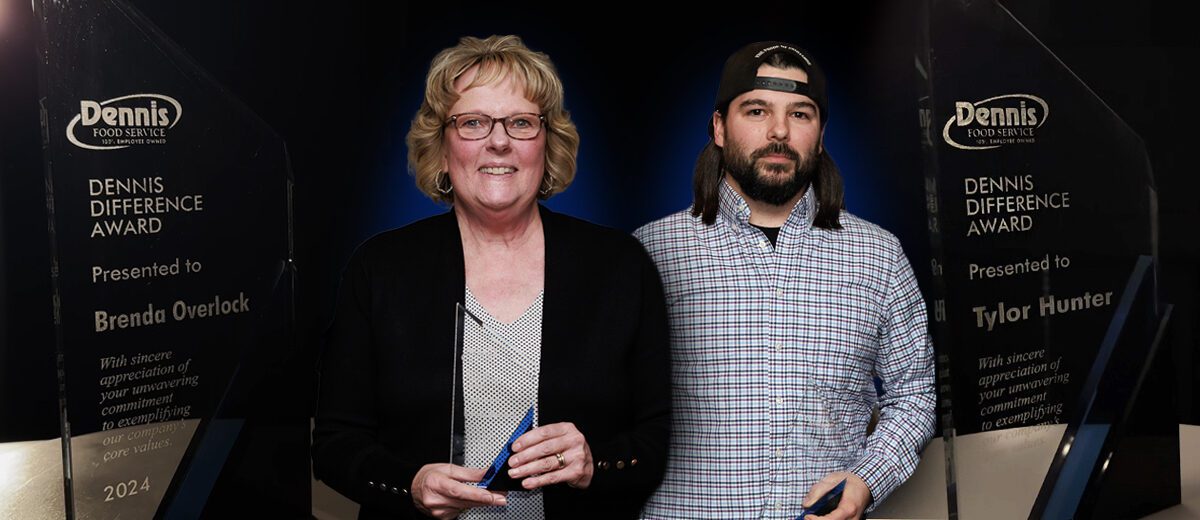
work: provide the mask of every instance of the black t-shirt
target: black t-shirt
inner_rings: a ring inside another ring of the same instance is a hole
[[[755,225],[754,226],[762,231],[767,237],[771,243],[773,248],[776,244],[777,240],[780,229],[779,227],[766,227]]]

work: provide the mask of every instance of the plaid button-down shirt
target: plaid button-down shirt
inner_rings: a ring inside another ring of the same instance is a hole
[[[775,247],[749,221],[750,207],[731,187],[722,184],[718,221],[708,227],[686,210],[644,226],[634,233],[650,253],[662,276],[669,311],[673,362],[674,404],[670,459],[664,481],[642,511],[646,518],[796,518],[812,484],[831,472],[846,470],[864,479],[877,505],[915,471],[921,450],[935,430],[934,354],[926,325],[926,312],[913,272],[896,238],[879,227],[843,211],[840,231],[812,227],[817,204],[811,189],[800,200],[781,229]],[[880,405],[879,421],[871,436],[866,434],[874,405]],[[875,388],[874,376],[882,380],[882,393]]]

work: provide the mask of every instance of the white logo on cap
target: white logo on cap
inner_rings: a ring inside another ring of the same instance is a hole
[[[812,62],[799,50],[788,45],[776,44],[761,50],[754,55],[756,59],[760,58],[765,54],[774,50],[783,49],[790,51],[794,53],[804,60],[805,64],[810,67],[812,66]]]

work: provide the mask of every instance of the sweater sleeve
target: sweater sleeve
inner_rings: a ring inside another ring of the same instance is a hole
[[[615,496],[625,500],[633,499],[640,503],[644,502],[658,486],[665,471],[668,454],[671,418],[671,371],[668,325],[661,280],[656,269],[646,253],[638,246],[641,288],[639,320],[630,369],[633,383],[632,418],[629,429],[602,445],[592,446],[595,469],[592,481],[587,493],[599,496]]]
[[[342,278],[337,297],[334,318],[327,335],[327,341],[319,363],[319,384],[312,452],[314,476],[335,490],[365,507],[384,510],[405,518],[421,518],[410,496],[409,487],[420,466],[401,461],[378,441],[376,430],[378,424],[376,395],[378,391],[375,350],[371,335],[371,283],[368,267],[362,248],[351,260]]]

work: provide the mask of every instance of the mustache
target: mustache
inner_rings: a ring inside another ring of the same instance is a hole
[[[781,155],[793,161],[799,161],[799,154],[789,146],[783,143],[776,142],[768,145],[753,152],[750,160],[755,161],[769,155]]]

